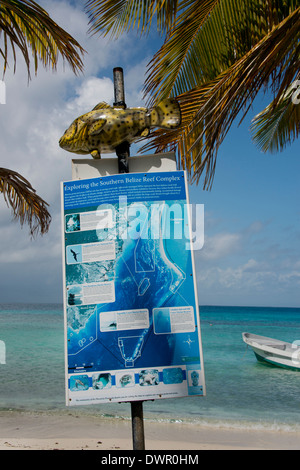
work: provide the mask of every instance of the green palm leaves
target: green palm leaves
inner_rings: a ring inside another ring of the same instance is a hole
[[[86,5],[87,12],[90,18],[91,27],[90,32],[101,32],[105,34],[111,33],[111,35],[116,37],[132,28],[136,28],[143,33],[148,32],[155,17],[157,21],[157,27],[160,32],[164,32],[169,29],[173,23],[177,9],[178,0],[109,0],[105,1],[93,0],[87,0]]]
[[[253,119],[251,131],[252,130],[254,140],[262,151],[276,152],[284,149],[287,141],[292,142],[300,134],[300,108],[299,104],[300,86],[298,92],[296,89],[300,84],[300,79],[294,81],[280,97],[277,101],[272,103],[267,107]]]
[[[9,50],[13,51],[12,52],[14,67],[16,67],[16,49],[20,50],[26,62],[29,78],[30,76],[30,51],[32,54],[35,72],[37,71],[39,61],[45,66],[56,68],[59,55],[69,64],[74,72],[82,71],[83,67],[81,56],[84,51],[82,47],[78,44],[76,40],[60,27],[49,17],[48,13],[32,0],[1,0],[0,5],[0,54],[3,60],[3,72],[7,69]]]
[[[299,134],[299,112],[288,99],[286,93],[299,72],[300,13],[299,0],[198,0],[129,2],[118,2],[118,22],[109,6],[112,2],[103,0],[90,0],[87,8],[93,7],[91,14],[92,30],[119,34],[131,27],[138,27],[142,32],[152,23],[155,12],[166,20],[158,23],[158,28],[166,32],[165,42],[151,61],[145,83],[145,90],[151,104],[169,96],[178,97],[182,111],[182,124],[180,128],[169,132],[154,130],[151,140],[143,149],[160,151],[176,149],[179,163],[197,180],[205,172],[204,187],[211,187],[215,169],[218,150],[234,119],[244,117],[258,92],[265,87],[271,87],[275,98],[271,106],[255,119],[252,129],[254,138],[264,151],[278,147],[282,148]],[[129,3],[139,4],[138,13],[124,13]],[[274,113],[280,114],[280,123],[274,133]],[[290,110],[283,112],[283,99]]]
[[[84,51],[77,41],[53,21],[45,10],[32,0],[1,0],[0,5],[0,58],[3,62],[3,75],[9,65],[9,56],[11,52],[15,71],[16,65],[17,50],[21,51],[26,63],[29,79],[32,56],[36,73],[40,62],[45,67],[51,66],[55,70],[59,55],[69,64],[75,74],[83,70],[82,55]],[[3,195],[7,205],[11,207],[15,218],[19,220],[21,224],[27,223],[30,228],[30,232],[32,236],[39,232],[43,234],[47,232],[49,228],[51,217],[47,209],[48,204],[38,196],[28,181],[15,171],[0,167],[0,191]]]
[[[28,181],[16,172],[4,168],[0,168],[0,191],[3,195],[7,205],[11,207],[15,218],[19,220],[22,226],[25,222],[29,225],[31,235],[33,236],[39,232],[43,234],[47,232],[51,221],[51,217],[47,209],[47,203],[38,196]]]
[[[215,77],[177,96],[181,106],[183,117],[183,126],[171,135],[157,133],[151,145],[163,150],[175,144],[181,159],[182,166],[194,172],[194,178],[198,180],[201,175],[205,170],[204,186],[211,186],[216,165],[217,152],[235,118],[245,116],[257,93],[267,85],[271,85],[276,92],[276,98],[267,114],[262,115],[259,122],[263,121],[263,126],[260,130],[260,139],[266,134],[270,135],[270,129],[273,119],[272,114],[277,111],[282,102],[281,98],[283,94],[293,81],[299,69],[299,29],[300,12],[299,8],[276,26],[245,53],[233,60],[226,55],[227,67],[222,71],[221,66]],[[285,119],[281,121],[281,135],[286,143],[299,128],[299,120],[294,119],[292,128],[289,128],[291,122],[289,114],[285,114]],[[271,138],[268,146],[263,146],[265,151],[274,145]],[[295,117],[299,116],[299,111],[294,111]],[[297,108],[294,104],[290,102],[290,107]],[[257,140],[259,136],[255,134],[253,139]],[[215,66],[219,65],[215,59]]]

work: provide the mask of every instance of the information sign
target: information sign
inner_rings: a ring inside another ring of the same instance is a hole
[[[184,171],[120,174],[89,179],[76,180],[62,183],[63,258],[66,374],[66,401],[68,405],[87,405],[113,401],[118,402],[201,395],[205,393],[199,313],[193,256],[190,240],[191,231],[186,176]]]

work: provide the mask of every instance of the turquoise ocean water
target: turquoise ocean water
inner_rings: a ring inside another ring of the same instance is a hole
[[[242,342],[242,332],[246,331],[292,342],[300,339],[300,308],[226,307],[200,306],[200,317],[207,393],[206,397],[195,397],[150,401],[144,403],[144,419],[185,422],[220,427],[227,427],[300,431],[300,373],[264,365],[257,362],[253,352]],[[56,304],[34,304],[30,305],[14,304],[1,304],[0,309],[0,340],[4,342],[6,347],[6,364],[0,364],[0,410],[46,411],[53,413],[69,413],[130,417],[130,404],[103,404],[94,406],[66,407],[64,387],[64,351],[63,306]]]

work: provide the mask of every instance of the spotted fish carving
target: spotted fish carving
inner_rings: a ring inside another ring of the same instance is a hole
[[[73,122],[60,139],[58,144],[65,150],[78,154],[90,154],[95,158],[100,158],[102,153],[109,153],[114,152],[117,146],[124,142],[132,143],[139,138],[146,137],[149,133],[151,128],[156,127],[169,129],[173,129],[179,126],[181,122],[181,116],[179,104],[175,99],[166,99],[150,110],[142,107],[130,108],[113,107],[104,102],[98,104],[89,112],[77,118]]]

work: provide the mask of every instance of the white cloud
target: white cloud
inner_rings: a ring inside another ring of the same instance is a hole
[[[88,111],[100,101],[113,102],[112,69],[116,66],[123,66],[125,74],[126,102],[128,106],[144,106],[141,91],[144,82],[146,67],[150,57],[145,47],[148,40],[143,41],[132,35],[125,35],[117,41],[87,35],[88,19],[82,8],[83,3],[64,0],[42,0],[43,5],[56,22],[72,34],[87,51],[84,60],[85,70],[83,75],[75,76],[66,63],[63,72],[61,64],[55,74],[40,67],[36,76],[28,85],[26,68],[22,56],[18,57],[16,75],[9,70],[5,76],[6,90],[6,105],[0,105],[1,166],[17,170],[29,180],[40,196],[50,203],[50,209],[53,219],[49,234],[34,241],[30,240],[26,225],[22,230],[17,222],[11,222],[11,213],[2,200],[0,204],[0,238],[1,242],[0,259],[5,268],[1,271],[0,286],[5,286],[6,301],[15,297],[8,290],[18,282],[22,283],[19,298],[22,302],[26,292],[34,292],[34,282],[39,284],[40,292],[47,294],[45,284],[52,294],[58,292],[55,301],[61,301],[59,295],[62,287],[61,268],[60,181],[71,179],[71,160],[76,156],[59,148],[58,141],[65,130],[78,115]],[[201,288],[211,292],[251,291],[271,287],[278,290],[291,285],[299,285],[299,257],[290,255],[288,259],[271,246],[269,234],[265,232],[266,222],[254,221],[243,230],[235,230],[225,222],[218,234],[218,220],[210,218],[209,223],[205,220],[206,229],[203,249],[196,252],[197,274]],[[254,247],[254,241],[260,241],[259,250]],[[44,301],[49,300],[45,294]]]
[[[237,233],[220,233],[209,237],[205,236],[204,246],[201,253],[201,258],[208,260],[214,260],[228,256],[240,249],[241,235]]]
[[[290,265],[290,270],[286,270],[283,265],[279,265],[275,270],[271,260],[265,260],[261,261],[251,258],[244,263],[235,266],[236,259],[232,259],[226,268],[218,265],[210,266],[199,266],[197,273],[199,300],[203,305],[208,292],[209,292],[217,305],[220,298],[223,305],[229,302],[232,305],[244,304],[251,305],[264,305],[267,301],[267,305],[287,305],[296,306],[294,296],[289,302],[288,294],[299,290],[300,282],[300,270],[296,268],[296,261],[294,270]]]
[[[1,166],[17,171],[27,178],[40,196],[49,203],[52,221],[49,233],[43,237],[31,241],[27,225],[21,228],[18,222],[12,222],[11,210],[0,200],[1,232],[0,262],[7,267],[1,272],[0,285],[7,286],[5,295],[9,296],[9,285],[15,286],[15,279],[22,279],[23,288],[19,295],[26,295],[25,285],[30,285],[30,277],[35,276],[36,281],[43,284],[52,282],[52,292],[60,292],[62,283],[61,276],[61,256],[60,181],[71,179],[71,160],[77,156],[60,148],[58,144],[59,139],[65,130],[77,116],[91,110],[99,101],[113,102],[113,67],[120,66],[124,67],[126,100],[128,106],[142,106],[141,91],[148,59],[144,54],[140,60],[144,42],[131,35],[124,35],[119,41],[110,41],[101,37],[88,35],[88,18],[82,7],[82,3],[64,0],[45,0],[41,3],[55,21],[77,39],[87,52],[84,57],[84,74],[75,75],[66,63],[63,69],[61,60],[56,72],[46,70],[40,65],[37,75],[28,84],[26,67],[22,56],[18,54],[16,75],[9,69],[5,75],[6,93],[6,105],[0,105],[0,138]],[[49,278],[47,272],[53,273]],[[41,270],[40,279],[37,273]],[[57,301],[63,300],[58,297]]]
[[[70,100],[67,104],[67,110],[72,112],[75,116],[82,113],[86,112],[94,107],[97,103],[101,101],[105,101],[109,104],[113,104],[113,97],[114,89],[113,82],[109,77],[100,78],[91,76],[78,85],[75,89],[76,97]]]
[[[281,284],[281,286],[288,286],[292,283],[300,287],[300,270],[297,271],[295,270],[292,271],[287,273],[279,273],[278,276],[279,281]]]
[[[285,236],[282,242],[275,245],[272,235],[272,221],[261,222],[257,220],[252,222],[246,227],[230,232],[221,231],[210,236],[210,230],[217,231],[218,225],[222,225],[222,221],[206,224],[205,241],[203,249],[196,253],[196,267],[199,297],[200,303],[204,303],[207,295],[216,300],[209,301],[218,303],[218,299],[222,299],[221,303],[234,298],[233,305],[246,300],[251,305],[259,305],[265,302],[283,304],[289,304],[286,300],[287,293],[299,290],[300,279],[299,256],[289,245]]]
[[[218,269],[219,279],[220,284],[228,288],[239,288],[247,286],[247,288],[259,288],[266,282],[266,278],[275,277],[274,273],[265,268],[262,264],[253,259],[250,259],[244,264],[235,268],[230,267],[226,269]]]
[[[56,73],[39,68],[37,76],[28,84],[26,68],[22,56],[18,57],[17,70],[15,75],[9,70],[5,78],[7,92],[6,105],[1,105],[0,109],[1,127],[0,131],[1,145],[1,165],[18,171],[26,177],[43,197],[52,202],[57,196],[57,182],[70,176],[70,162],[73,156],[59,148],[58,141],[65,130],[78,115],[89,111],[100,101],[113,102],[113,93],[112,70],[118,64],[123,48],[134,40],[123,36],[121,48],[119,42],[87,35],[88,17],[79,7],[67,1],[46,0],[44,6],[57,22],[75,37],[87,51],[84,62],[84,75],[75,76],[66,64],[63,72],[61,66]],[[143,61],[134,66],[126,78],[128,89],[128,100],[132,102],[140,93],[146,63]],[[112,77],[107,77],[107,67]]]

